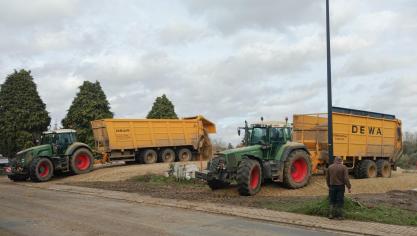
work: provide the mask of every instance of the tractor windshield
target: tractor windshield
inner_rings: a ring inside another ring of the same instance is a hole
[[[265,143],[267,142],[267,131],[266,127],[255,127],[252,129],[251,136],[250,144],[253,145]]]
[[[54,133],[50,133],[46,134],[43,134],[41,140],[41,144],[50,144],[54,143],[56,134]]]

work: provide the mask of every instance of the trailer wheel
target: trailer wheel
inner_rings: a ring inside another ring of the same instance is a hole
[[[163,149],[160,153],[160,161],[166,163],[174,162],[176,157],[175,156],[175,151],[170,148],[165,148],[167,149]]]
[[[373,178],[377,176],[377,167],[375,162],[371,160],[363,160],[360,162],[359,171],[358,169],[359,174],[359,178]]]
[[[356,179],[360,179],[361,178],[360,173],[360,169],[361,161],[357,161],[355,164],[354,168],[353,169],[353,175]]]
[[[294,189],[303,187],[308,184],[311,177],[312,169],[311,161],[308,153],[303,150],[296,150],[291,152],[286,161],[284,165],[284,184],[289,188]]]
[[[377,170],[377,175],[381,177],[385,177],[386,178],[391,177],[391,167],[389,162],[385,160],[379,160],[376,162]]]
[[[77,174],[82,174],[90,172],[93,168],[94,161],[92,153],[87,149],[85,148],[78,148],[73,154],[70,159],[70,168],[72,173]]]
[[[36,158],[32,161],[30,165],[29,172],[30,179],[34,182],[43,182],[47,181],[51,179],[53,175],[54,167],[51,161],[47,158],[41,158],[43,157],[39,158]]]
[[[28,176],[27,175],[17,174],[11,174],[13,175],[8,175],[8,178],[13,181],[16,182],[22,181],[26,181],[28,178]]]
[[[151,149],[145,149],[147,150],[142,151],[140,155],[141,155],[141,162],[145,164],[152,164],[157,162],[157,152],[155,150]]]
[[[178,151],[178,160],[182,162],[191,161],[192,159],[192,154],[191,150],[190,150],[187,148],[183,148]]]
[[[260,191],[261,187],[262,179],[262,170],[260,165],[258,161],[250,159],[243,159],[238,168],[237,175],[238,190],[240,194],[240,195],[247,196],[252,196],[256,194]]]

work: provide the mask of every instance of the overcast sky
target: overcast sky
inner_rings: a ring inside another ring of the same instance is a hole
[[[295,113],[326,112],[325,0],[198,0],[132,1],[8,0],[0,0],[0,84],[15,69],[31,69],[41,95],[54,122],[60,123],[83,80],[100,81],[116,117],[140,118],[146,116],[155,98],[164,93],[173,101],[178,115],[182,117],[202,114],[217,124],[218,132],[216,136],[226,142],[238,143],[236,127],[243,124],[243,120],[254,121],[263,116],[267,120],[283,120]],[[403,120],[405,130],[417,131],[417,0],[331,0],[331,27],[334,105],[339,106],[393,114]]]

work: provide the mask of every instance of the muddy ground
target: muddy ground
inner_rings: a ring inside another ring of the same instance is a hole
[[[196,180],[192,183],[183,184],[171,183],[155,183],[147,182],[142,179],[140,181],[133,179],[128,180],[107,182],[102,181],[92,182],[72,182],[67,184],[78,186],[97,188],[119,191],[138,193],[160,198],[176,199],[193,201],[208,202],[254,207],[259,207],[271,203],[275,205],[282,204],[282,209],[287,209],[287,206],[295,206],[300,203],[323,198],[323,196],[305,196],[285,194],[273,196],[269,196],[260,194],[250,197],[245,197],[239,196],[235,186],[231,186],[225,189],[213,191],[207,187],[204,182]],[[410,191],[393,190],[385,193],[361,194],[347,194],[346,196],[355,200],[368,207],[374,207],[382,205],[394,207],[417,212],[417,191]],[[284,191],[291,192],[295,190],[289,190],[274,183],[267,183],[262,187],[265,189],[275,189],[280,188]],[[316,181],[321,178],[315,177]]]
[[[83,175],[67,176],[53,179],[50,183],[63,183],[68,184],[76,182],[116,182],[128,180],[135,176],[151,174],[163,175],[169,168],[169,164],[164,163],[160,163],[148,165],[125,165],[115,163],[111,166],[96,166],[96,169],[92,172]],[[354,179],[352,176],[351,181],[353,194],[374,193],[383,193],[394,190],[408,190],[417,188],[417,173],[404,173],[401,171],[392,171],[392,178]],[[311,180],[310,184],[304,188],[293,190],[286,189],[278,184],[274,184],[266,185],[257,196],[269,197],[284,196],[292,197],[293,196],[322,196],[327,194],[327,188],[324,177],[323,175],[315,175]],[[193,162],[196,166],[205,168],[206,163]],[[237,194],[235,189],[231,189],[228,194]],[[224,191],[220,191],[221,195],[228,190]]]

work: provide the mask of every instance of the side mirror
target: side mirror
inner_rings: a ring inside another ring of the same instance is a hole
[[[238,136],[242,135],[241,134],[241,133],[240,129],[237,130]]]

